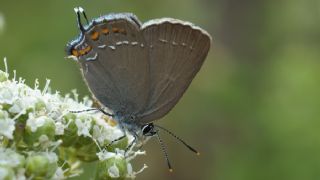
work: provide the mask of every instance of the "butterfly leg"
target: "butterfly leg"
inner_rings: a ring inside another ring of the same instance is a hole
[[[127,136],[124,126],[120,123],[119,124],[120,128],[123,133],[123,136],[121,136],[118,138],[111,141],[106,147],[108,147],[112,145],[114,143],[123,139]],[[101,109],[98,110],[102,111],[103,113],[105,112]]]
[[[111,141],[106,147],[108,147],[112,145],[112,144],[125,138],[126,136],[127,135],[122,135],[124,136],[121,136],[118,138]]]
[[[92,109],[87,109],[75,111],[70,111],[68,112],[75,113],[79,113],[93,111],[99,111],[108,116],[113,117],[114,115],[109,113],[105,111],[101,108],[90,108]]]
[[[134,138],[131,142],[127,147],[125,150],[125,157],[127,153],[135,143],[137,139],[137,134],[135,133],[133,133],[133,136]]]
[[[92,109],[88,109],[73,111],[68,111],[71,113],[79,113],[93,111],[101,111],[99,109],[95,108],[90,108]]]

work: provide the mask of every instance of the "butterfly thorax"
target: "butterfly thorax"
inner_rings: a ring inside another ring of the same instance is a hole
[[[137,134],[135,135],[141,134],[141,129],[143,125],[143,124],[138,123],[136,120],[136,116],[132,114],[127,114],[123,112],[120,111],[120,112],[115,113],[114,119],[117,121],[122,130],[126,130],[130,132],[132,134]]]

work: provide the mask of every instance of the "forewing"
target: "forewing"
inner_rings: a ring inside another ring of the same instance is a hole
[[[149,66],[147,50],[145,47],[145,42],[140,32],[140,26],[139,22],[133,14],[113,14],[97,19],[94,26],[85,33],[86,42],[85,40],[84,42],[93,49],[87,54],[83,56],[79,60],[84,77],[91,91],[94,95],[102,104],[115,112],[115,113],[120,112],[124,114],[135,113],[145,106],[147,99],[147,95],[146,90],[149,86]]]
[[[190,84],[192,80],[201,67],[206,57],[210,47],[211,39],[210,35],[200,28],[195,26],[190,23],[178,20],[166,18],[153,20],[144,24],[142,28],[142,32],[149,48],[150,74],[150,92],[148,102],[145,108],[140,115],[140,121],[143,123],[147,123],[162,117],[172,109],[184,93]]]

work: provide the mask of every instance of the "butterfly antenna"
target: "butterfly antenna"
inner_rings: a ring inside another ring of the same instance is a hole
[[[159,133],[156,133],[157,138],[161,147],[161,149],[164,154],[168,167],[170,172],[173,172],[173,170],[169,160],[165,145],[164,144],[161,138],[160,137]]]
[[[83,15],[87,23],[88,25],[89,23],[89,22],[86,14],[83,8],[81,7],[79,7],[80,11]]]
[[[83,13],[83,8],[79,7],[75,7],[74,10],[77,16],[77,20],[78,26],[82,33],[83,32],[85,31],[83,26],[81,22],[81,18],[80,13]]]
[[[182,143],[190,150],[198,155],[200,155],[200,152],[194,149],[194,148],[187,144],[187,143],[177,136],[170,131],[165,128],[158,125],[153,124],[155,125],[153,126],[157,126],[156,127],[161,129],[162,130],[163,130],[167,133],[175,138]]]

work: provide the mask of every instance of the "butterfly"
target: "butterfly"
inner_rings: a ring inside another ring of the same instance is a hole
[[[205,30],[188,22],[171,18],[163,18],[150,20],[142,24],[134,14],[130,13],[113,13],[96,18],[89,22],[85,13],[81,7],[75,8],[80,35],[74,40],[67,44],[67,55],[77,61],[80,67],[84,79],[93,95],[103,107],[108,108],[111,112],[107,112],[101,108],[100,110],[117,121],[124,133],[127,131],[133,135],[134,139],[127,148],[132,146],[135,142],[144,137],[157,136],[171,172],[172,170],[165,147],[158,133],[159,130],[163,130],[176,138],[185,145],[192,151],[199,154],[197,151],[167,129],[153,123],[154,121],[163,117],[174,107],[182,96],[201,67],[207,55],[210,48],[212,38]],[[87,21],[87,25],[83,25],[81,21],[81,13]],[[125,137],[125,135],[113,141],[115,142]]]

